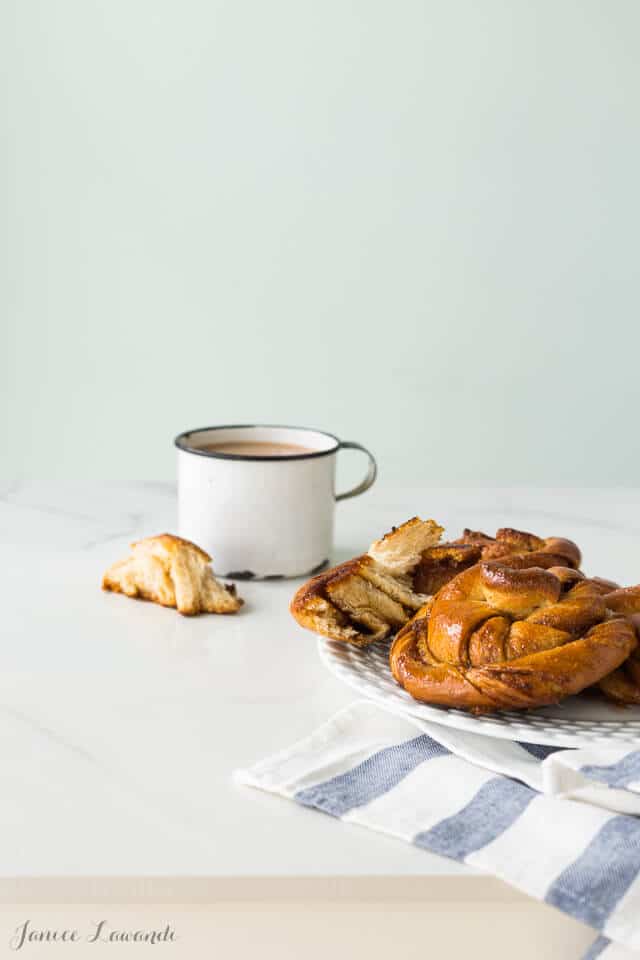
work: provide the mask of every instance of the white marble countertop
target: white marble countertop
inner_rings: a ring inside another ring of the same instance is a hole
[[[151,880],[188,878],[194,898],[199,880],[213,897],[221,891],[250,891],[263,898],[281,882],[305,880],[325,883],[378,882],[389,895],[394,881],[455,878],[468,883],[489,880],[442,858],[232,783],[231,772],[299,739],[354,696],[321,667],[314,637],[298,628],[286,610],[296,582],[239,585],[247,604],[236,617],[183,618],[171,610],[100,591],[101,573],[137,537],[175,529],[173,488],[159,484],[114,488],[64,488],[6,483],[0,490],[1,630],[0,725],[0,896],[41,896],[84,878],[119,885],[119,893],[131,898]],[[356,554],[390,526],[416,514],[436,517],[454,535],[465,525],[494,531],[501,524],[575,538],[583,548],[585,570],[628,582],[640,580],[640,493],[632,490],[443,491],[385,490],[381,482],[369,495],[338,507],[335,560]]]

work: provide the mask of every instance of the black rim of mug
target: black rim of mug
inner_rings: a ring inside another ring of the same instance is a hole
[[[175,446],[184,452],[210,458],[241,461],[276,462],[313,459],[330,455],[334,453],[340,448],[341,442],[336,436],[324,430],[307,427],[277,424],[246,424],[227,424],[196,428],[181,433],[175,437],[174,442]],[[260,456],[209,451],[191,445],[189,440],[199,434],[222,430],[243,430],[260,429],[288,430],[320,434],[333,440],[335,445],[329,449],[295,454]]]

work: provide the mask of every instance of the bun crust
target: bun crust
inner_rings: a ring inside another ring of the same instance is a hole
[[[640,647],[637,647],[622,666],[604,679],[599,684],[599,688],[610,701],[622,705],[640,705]],[[634,625],[637,633],[640,633],[640,585],[624,588],[617,588],[607,595],[608,606],[617,613],[627,616]]]
[[[603,680],[634,652],[638,644],[634,626],[620,607],[640,609],[640,587],[621,600],[606,581],[586,578],[578,571],[564,567],[515,568],[494,560],[480,563],[458,575],[440,591],[434,601],[417,614],[397,635],[390,652],[390,667],[395,678],[417,701],[486,712],[501,709],[520,709],[552,704]]]

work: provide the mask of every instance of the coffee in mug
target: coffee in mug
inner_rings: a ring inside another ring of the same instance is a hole
[[[332,547],[335,502],[361,494],[372,485],[376,476],[376,464],[373,455],[358,443],[340,440],[331,434],[306,428],[273,426],[241,425],[200,428],[180,434],[174,441],[178,451],[178,526],[180,535],[196,543],[212,556],[216,572],[232,579],[271,579],[311,575],[327,565]],[[365,479],[352,490],[335,494],[336,456],[340,449],[358,449],[369,459]]]
[[[274,458],[313,452],[312,448],[305,447],[295,444],[260,442],[239,442],[223,442],[204,445],[201,449],[206,452],[213,453],[222,453],[249,456],[254,456],[258,458]]]

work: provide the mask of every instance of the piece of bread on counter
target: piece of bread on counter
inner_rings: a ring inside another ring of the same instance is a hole
[[[170,534],[161,534],[132,543],[130,556],[112,565],[105,573],[102,582],[102,589],[125,594],[133,598],[144,599],[169,607],[175,607],[181,614],[190,616],[202,613],[235,613],[244,602],[237,596],[235,586],[221,584],[214,576],[211,566],[211,557],[204,551],[192,542]]]

